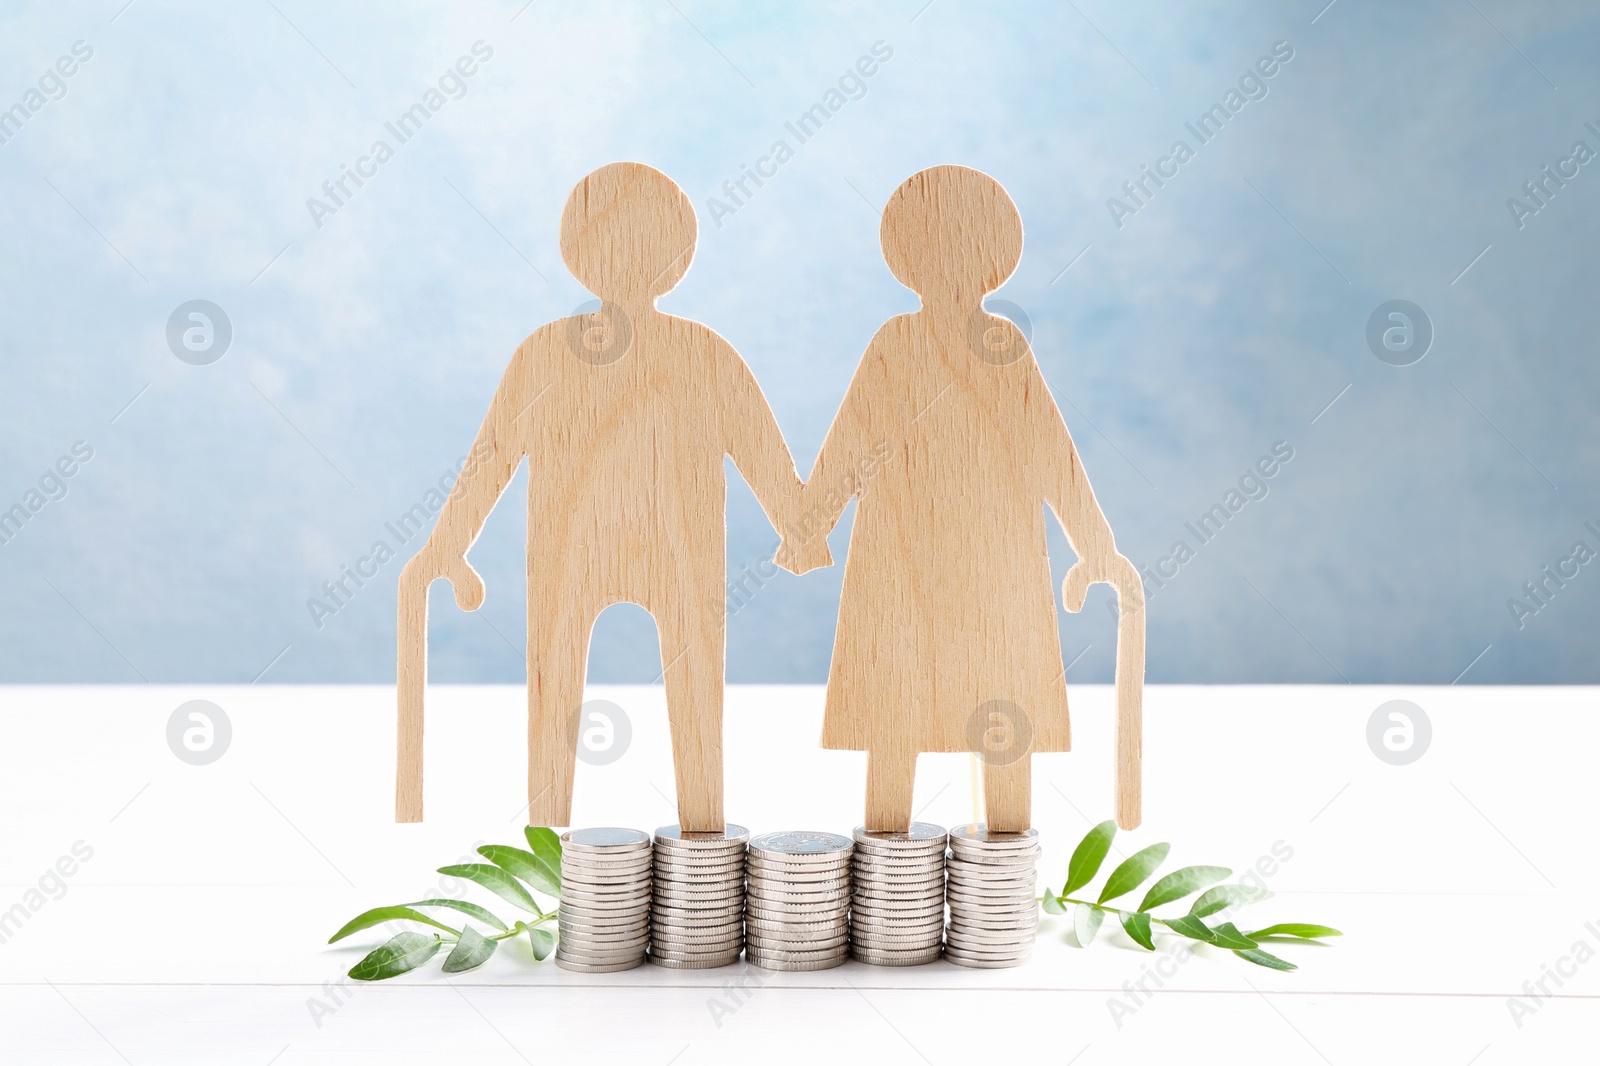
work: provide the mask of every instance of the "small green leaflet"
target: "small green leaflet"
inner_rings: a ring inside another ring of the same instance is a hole
[[[332,936],[328,942],[334,943],[353,933],[390,921],[407,920],[426,924],[457,936],[457,930],[413,909],[409,906],[400,905],[375,908],[362,913],[350,921]]]
[[[1282,923],[1253,931],[1247,935],[1256,940],[1266,937],[1289,937],[1303,939],[1312,939],[1342,935],[1341,931],[1328,926],[1300,923]]]
[[[454,909],[477,919],[502,931],[508,928],[503,921],[483,907],[467,901],[448,899],[428,899],[406,905],[412,907],[442,907]]]
[[[1092,828],[1075,849],[1070,859],[1067,881],[1060,895],[1066,896],[1088,884],[1095,876],[1108,852],[1116,830],[1115,821],[1108,820]]]
[[[463,931],[459,940],[444,962],[442,968],[445,973],[458,973],[473,969],[481,965],[493,955],[498,945],[496,941],[484,937],[469,925]]]
[[[1211,866],[1188,866],[1166,875],[1152,886],[1138,907],[1139,911],[1148,911],[1181,898],[1231,876],[1232,871],[1226,868]]]
[[[1063,914],[1067,911],[1059,898],[1052,894],[1046,893],[1041,899],[1041,904],[1044,912],[1057,915]]]
[[[1211,929],[1203,922],[1191,915],[1187,915],[1180,918],[1165,920],[1165,924],[1174,931],[1188,938],[1209,943],[1214,941],[1214,935]]]
[[[1078,904],[1074,911],[1074,930],[1079,947],[1088,947],[1093,941],[1104,919],[1105,912],[1099,908],[1088,904]]]
[[[1150,916],[1146,913],[1140,912],[1121,912],[1120,916],[1123,928],[1129,937],[1146,949],[1152,952],[1156,950],[1153,942]]]
[[[465,878],[493,892],[512,904],[537,915],[543,913],[525,887],[500,867],[486,864],[462,864],[439,868],[438,872],[445,875]]]
[[[528,927],[528,933],[535,959],[541,961],[548,957],[555,947],[555,936],[546,929]]]
[[[1191,907],[1190,914],[1198,918],[1202,918],[1233,906],[1243,906],[1269,898],[1272,894],[1265,890],[1236,884],[1234,885],[1220,885],[1209,889],[1200,896]]]
[[[1158,843],[1136,853],[1114,869],[1102,891],[1097,902],[1104,903],[1127,893],[1144,881],[1164,860],[1170,848],[1168,843]]]
[[[1242,933],[1230,922],[1224,922],[1212,928],[1213,935],[1212,942],[1221,947],[1238,950],[1253,949],[1257,947],[1256,941]]]
[[[1279,958],[1259,949],[1247,949],[1233,952],[1240,957],[1261,966],[1283,971],[1291,971],[1297,969],[1296,965]]]
[[[416,932],[402,932],[370,953],[347,973],[352,979],[364,981],[380,980],[408,972],[430,959],[441,948],[442,940],[436,935],[428,935]]]
[[[552,879],[547,865],[532,853],[521,849],[502,845],[484,845],[477,849],[478,853],[506,871],[547,895],[560,897],[559,873]]]
[[[530,850],[545,868],[550,881],[555,887],[558,896],[561,883],[561,847],[558,835],[551,828],[528,826],[524,831]]]

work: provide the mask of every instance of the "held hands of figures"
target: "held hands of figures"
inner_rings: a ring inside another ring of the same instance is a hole
[[[482,605],[485,595],[485,586],[480,576],[466,560],[463,554],[436,548],[430,543],[406,564],[402,572],[402,582],[418,582],[424,591],[436,578],[444,578],[451,584],[458,607],[464,611],[475,611]]]
[[[774,556],[774,562],[779,566],[799,576],[815,568],[831,566],[833,561],[826,539],[819,535],[795,541],[785,537]]]
[[[1107,565],[1101,566],[1093,565],[1089,560],[1080,558],[1070,569],[1063,580],[1062,589],[1063,606],[1069,612],[1076,613],[1082,610],[1090,584],[1102,582],[1112,585],[1117,590],[1120,608],[1143,607],[1143,588],[1137,570],[1129,560],[1116,554]]]

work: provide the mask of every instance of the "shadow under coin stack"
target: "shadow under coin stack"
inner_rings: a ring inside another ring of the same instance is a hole
[[[944,925],[946,832],[942,827],[914,822],[906,832],[868,832],[863,826],[855,829],[850,924],[851,956],[859,961],[884,966],[912,966],[931,962],[939,959]]]
[[[852,840],[841,835],[817,832],[778,832],[752,838],[747,855],[746,924],[746,961],[753,966],[772,971],[810,971],[837,967],[848,958]]]
[[[950,830],[947,897],[951,914],[944,957],[958,965],[982,968],[999,968],[1019,965],[1030,957],[1039,920],[1035,867],[1039,849],[1038,830],[1018,832],[991,832],[981,823]]]
[[[643,963],[649,938],[652,856],[649,836],[641,831],[618,828],[576,829],[561,835],[561,891],[558,915],[559,940],[555,958],[561,968],[583,972],[609,972],[633,968]]]
[[[657,830],[654,845],[654,893],[651,907],[649,961],[668,968],[693,969],[717,967],[736,962],[743,946],[745,849],[749,836],[747,829],[727,822],[723,833],[683,832],[677,824]]]

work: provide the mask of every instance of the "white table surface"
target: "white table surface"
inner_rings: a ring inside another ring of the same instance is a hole
[[[945,963],[901,971],[851,964],[815,974],[640,969],[602,976],[569,973],[510,948],[479,970],[447,981],[436,966],[375,986],[340,981],[352,963],[384,937],[377,929],[330,948],[326,937],[362,908],[435,894],[438,866],[464,860],[477,842],[519,842],[524,791],[524,690],[511,687],[438,687],[429,691],[425,824],[392,823],[393,689],[378,687],[8,687],[0,704],[1,912],[20,900],[80,840],[94,853],[0,949],[0,1063],[279,1063],[628,1061],[637,1064],[817,1060],[954,1063],[1007,1057],[1054,1063],[1150,1062],[1165,1054],[1203,1062],[1489,1064],[1595,1060],[1600,1031],[1600,958],[1566,963],[1580,941],[1600,957],[1600,870],[1592,826],[1600,745],[1600,691],[1574,688],[1156,687],[1147,691],[1145,827],[1116,841],[1121,855],[1160,839],[1174,842],[1167,869],[1198,862],[1245,870],[1276,850],[1293,852],[1267,879],[1275,897],[1244,912],[1246,925],[1293,919],[1335,925],[1348,934],[1330,945],[1273,947],[1302,968],[1285,975],[1203,947],[1128,1015],[1110,1006],[1158,960],[1108,926],[1088,950],[1072,947],[1066,921],[1046,918],[1032,962],[1013,970],[971,971]],[[861,819],[865,756],[818,749],[823,690],[813,687],[730,687],[726,721],[728,817],[757,831],[805,828],[847,831]],[[1035,757],[1034,821],[1043,836],[1042,879],[1060,885],[1072,845],[1111,809],[1111,689],[1073,687],[1074,753]],[[634,726],[629,752],[610,766],[579,765],[574,823],[652,828],[676,820],[663,697],[658,688],[591,686],[587,696],[621,704]],[[234,728],[229,750],[211,766],[182,763],[166,746],[166,719],[181,702],[199,697],[223,706]],[[970,756],[923,756],[916,791],[920,819],[954,826],[975,819]],[[1435,731],[1427,754],[1407,767],[1380,762],[1365,742],[1368,715],[1393,697],[1422,705]],[[1557,966],[1571,973],[1538,1002],[1523,987]],[[1538,1008],[1514,1020],[1509,996]],[[755,974],[736,999],[729,982]]]

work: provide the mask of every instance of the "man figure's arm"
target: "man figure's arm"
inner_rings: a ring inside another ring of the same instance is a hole
[[[727,452],[755,494],[771,524],[784,539],[774,561],[795,573],[832,563],[824,541],[819,554],[813,545],[807,550],[792,536],[802,487],[789,448],[784,441],[769,404],[749,368],[733,349],[719,339],[717,365],[721,416]]]
[[[401,577],[402,586],[419,582],[423,588],[440,576],[451,581],[458,606],[465,610],[477,610],[484,598],[483,580],[464,558],[523,457],[520,442],[525,439],[525,421],[533,398],[532,337],[518,348],[496,392],[464,466],[424,547],[406,564]]]

